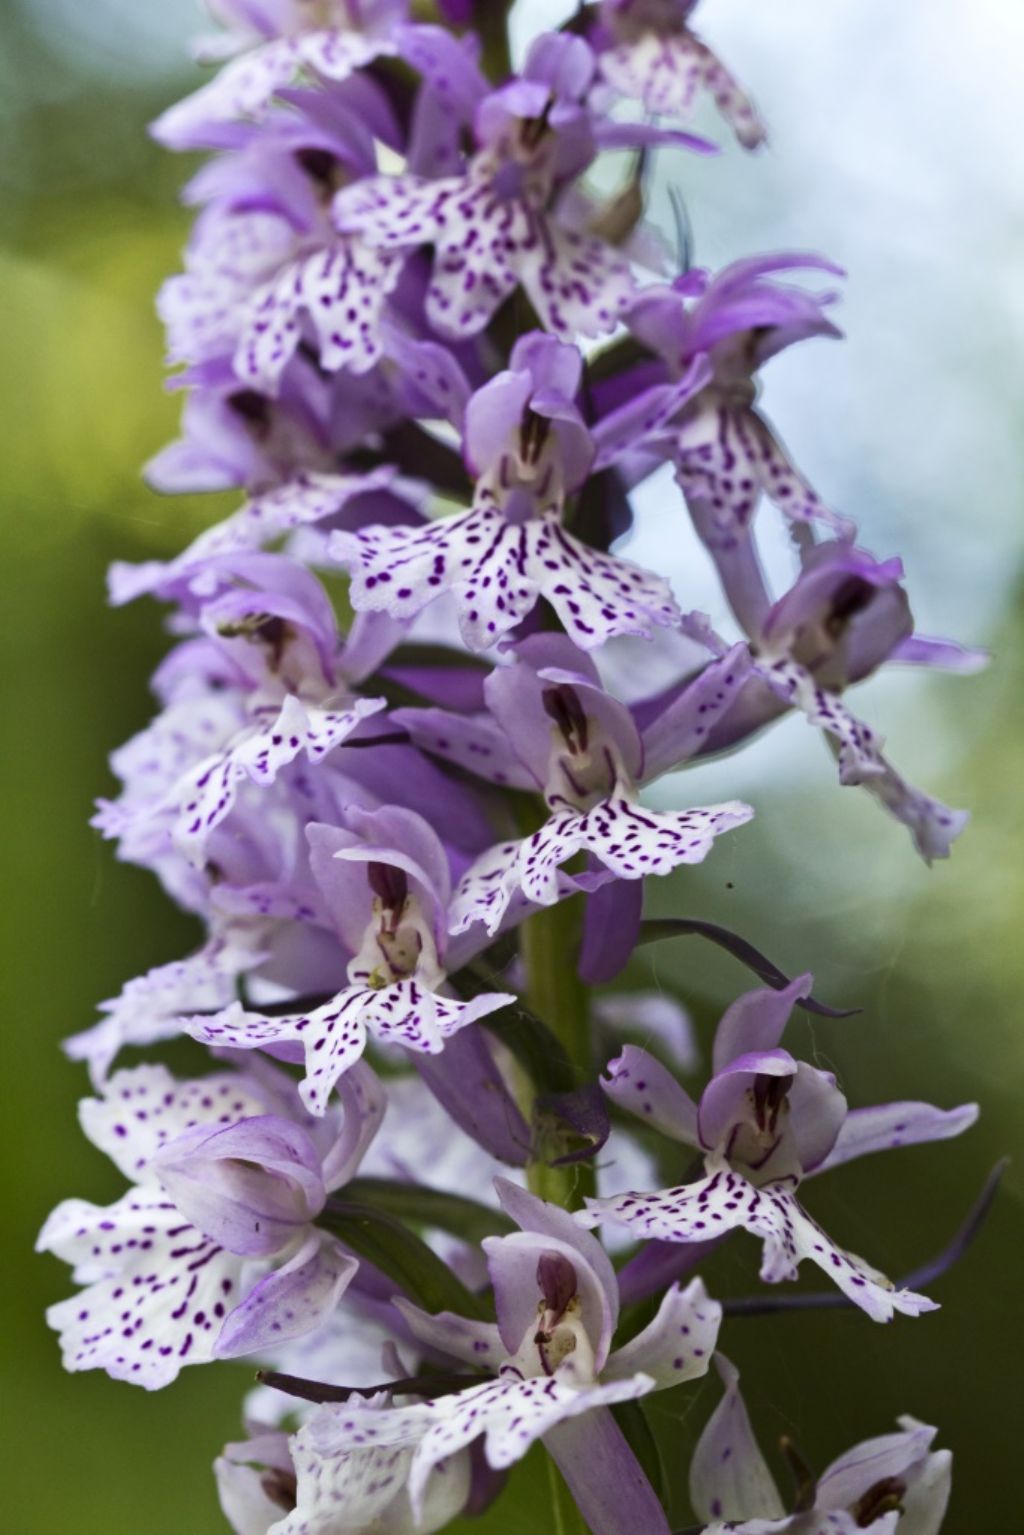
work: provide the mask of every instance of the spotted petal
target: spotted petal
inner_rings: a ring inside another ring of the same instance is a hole
[[[170,148],[206,147],[210,130],[227,121],[260,115],[274,95],[306,68],[335,81],[343,80],[384,53],[394,52],[394,45],[383,38],[372,38],[360,33],[326,30],[273,40],[228,62],[213,80],[163,113],[152,126],[153,135]]]
[[[435,249],[434,267],[426,302],[427,319],[438,334],[458,340],[478,333],[517,284],[516,254],[534,238],[530,211],[518,200],[497,198],[490,182],[455,176],[429,182],[406,176],[381,178],[346,189],[335,199],[334,214],[338,228],[357,231],[367,243],[385,250],[408,249],[431,243]]]
[[[755,411],[717,402],[709,390],[710,401],[690,416],[679,431],[676,453],[677,476],[701,536],[710,546],[728,549],[748,533],[760,494],[765,494],[792,522],[821,524],[840,536],[849,535],[851,524],[825,506],[818,494],[793,465],[766,423]]]
[[[650,29],[633,41],[623,42],[599,55],[599,69],[609,85],[626,96],[640,100],[647,112],[686,121],[691,117],[698,92],[707,90],[745,148],[755,148],[765,139],[765,130],[747,93],[714,53],[686,28],[666,35]]]
[[[410,1409],[396,1434],[392,1420],[399,1416],[380,1399],[358,1405],[351,1415],[346,1407],[321,1408],[290,1442],[297,1479],[295,1511],[273,1527],[275,1535],[323,1535],[336,1530],[417,1530],[418,1535],[429,1535],[450,1522],[462,1510],[470,1489],[470,1459],[465,1455],[437,1463],[423,1495],[418,1520],[414,1520],[407,1489],[413,1451],[430,1419],[425,1409]],[[386,1420],[391,1433],[381,1432],[384,1443],[372,1443],[374,1427]]]
[[[234,1073],[219,1073],[189,1081],[177,1081],[163,1065],[151,1064],[117,1072],[107,1081],[102,1098],[82,1100],[79,1112],[83,1130],[93,1144],[106,1153],[126,1177],[137,1183],[148,1179],[153,1158],[170,1141],[199,1126],[229,1125],[245,1118],[266,1115],[267,1100],[254,1083]]]
[[[851,713],[836,694],[817,686],[812,676],[802,667],[785,661],[761,668],[761,674],[780,698],[803,711],[811,724],[823,730],[836,742],[840,782],[845,786],[862,786],[878,799],[894,817],[908,827],[917,850],[927,863],[949,856],[952,844],[967,824],[970,812],[951,808],[906,782],[882,752],[882,738],[869,726]]]
[[[558,226],[554,219],[514,197],[503,196],[488,175],[471,174],[424,182],[411,177],[378,180],[343,191],[333,205],[338,228],[357,230],[367,242],[388,249],[434,245],[433,274],[426,301],[427,320],[439,334],[459,340],[475,334],[488,324],[498,306],[521,281],[546,330],[567,340],[578,334],[597,336],[611,330],[635,294],[628,260],[619,250],[594,236]]]
[[[849,1111],[831,1150],[814,1172],[821,1172],[868,1154],[879,1151],[956,1137],[977,1122],[979,1111],[977,1104],[965,1104],[945,1112],[926,1103],[910,1101],[893,1103]]]
[[[81,1294],[48,1308],[47,1323],[60,1333],[65,1367],[72,1371],[101,1368],[114,1378],[156,1389],[173,1381],[184,1365],[210,1361],[223,1317],[234,1303],[244,1260],[223,1250],[182,1219],[177,1209],[156,1191],[139,1188],[106,1209],[78,1200],[67,1200],[51,1214],[36,1245],[76,1265],[75,1278],[88,1286]]]
[[[652,1322],[624,1346],[613,1353],[602,1373],[604,1379],[621,1379],[643,1373],[654,1380],[659,1390],[705,1375],[714,1351],[722,1318],[722,1306],[709,1298],[701,1280],[695,1279],[684,1289],[677,1282],[667,1290]]]
[[[337,1079],[360,1059],[365,1048],[368,1030],[381,1040],[433,1055],[442,1051],[445,1039],[475,1020],[515,999],[507,994],[486,994],[467,1002],[441,997],[413,978],[376,990],[365,987],[348,987],[316,1010],[274,1018],[246,1012],[238,1002],[214,1016],[183,1020],[183,1028],[194,1037],[209,1045],[245,1049],[294,1044],[302,1046],[307,1076],[299,1088],[300,1098],[312,1114],[323,1115]]]
[[[358,1268],[358,1260],[346,1253],[334,1239],[322,1232],[312,1232],[292,1259],[260,1280],[226,1320],[217,1340],[215,1351],[217,1358],[234,1358],[266,1350],[315,1331],[328,1321]]]
[[[522,284],[545,329],[568,341],[579,335],[596,338],[613,329],[637,293],[628,258],[614,246],[596,236],[560,227],[554,220],[535,216],[535,237],[521,257],[520,274]]]
[[[559,867],[583,849],[621,880],[666,874],[679,865],[700,863],[711,849],[716,836],[750,820],[752,808],[736,801],[678,812],[650,811],[619,792],[584,813],[574,809],[557,810],[532,837],[492,848],[472,865],[460,882],[451,906],[451,931],[458,934],[478,920],[492,933],[497,931],[511,899],[520,889],[529,901],[545,907],[557,903],[567,892],[559,876]]]
[[[384,303],[399,276],[400,266],[394,255],[369,248],[356,238],[341,238],[337,244],[293,263],[254,296],[234,359],[235,372],[254,389],[275,396],[282,372],[300,343],[303,318],[307,319],[317,339],[319,365],[329,373],[343,368],[360,375],[376,365],[382,354],[380,319]]]
[[[388,489],[396,472],[385,465],[366,474],[339,475],[308,472],[248,500],[239,510],[200,534],[182,554],[172,561],[149,561],[136,564],[114,562],[109,577],[110,599],[114,605],[121,605],[141,595],[167,588],[200,568],[208,558],[240,550],[257,549],[281,535],[340,514],[357,497]]]
[[[181,788],[182,807],[175,834],[183,851],[197,864],[203,861],[206,840],[212,830],[231,812],[239,786],[248,778],[260,785],[272,784],[281,770],[303,752],[313,765],[319,763],[355,730],[362,720],[386,707],[385,699],[356,699],[344,709],[302,703],[290,693],[272,720],[252,726],[225,749],[201,764]]]
[[[878,1321],[890,1321],[896,1311],[913,1316],[934,1308],[934,1302],[913,1292],[896,1289],[887,1279],[855,1256],[838,1249],[798,1203],[790,1190],[782,1185],[755,1186],[728,1166],[708,1164],[713,1169],[704,1179],[656,1194],[628,1193],[609,1200],[587,1200],[588,1209],[576,1217],[591,1227],[607,1220],[623,1225],[641,1238],[686,1242],[701,1241],[741,1226],[764,1240],[761,1278],[770,1283],[795,1278],[800,1261],[807,1258],[825,1271],[848,1298]]]
[[[651,624],[672,626],[679,614],[667,581],[617,557],[590,548],[566,532],[554,516],[543,516],[521,523],[509,522],[497,508],[485,505],[420,528],[368,528],[357,533],[337,532],[330,538],[329,555],[352,571],[351,599],[356,609],[385,610],[397,618],[413,616],[447,589],[454,593],[463,639],[473,650],[485,649],[522,621],[543,596],[554,608],[569,635],[584,649],[591,649],[616,635],[635,634],[650,638]]]
[[[70,1058],[87,1062],[93,1086],[101,1088],[116,1057],[124,1046],[147,1046],[176,1036],[181,1033],[180,1017],[183,1013],[215,1011],[228,1006],[235,996],[237,977],[265,957],[257,942],[247,947],[222,936],[214,938],[185,960],[172,961],[128,982],[118,997],[102,1004],[103,1017],[96,1025],[64,1041],[64,1049]]]
[[[739,1374],[733,1365],[721,1355],[716,1355],[716,1367],[725,1389],[724,1394],[707,1423],[696,1446],[690,1468],[690,1499],[695,1510],[702,1520],[741,1520],[749,1518],[783,1519],[784,1506],[770,1471],[758,1446],[739,1387]]]

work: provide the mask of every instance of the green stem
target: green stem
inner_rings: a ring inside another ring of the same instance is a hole
[[[540,911],[526,921],[521,928],[521,953],[527,974],[527,1006],[543,1020],[558,1039],[582,1082],[592,1074],[592,1052],[589,1025],[589,992],[578,976],[578,960],[582,933],[583,897],[577,896]],[[585,1195],[594,1193],[593,1165],[586,1162],[554,1167],[540,1161],[532,1163],[528,1171],[529,1188],[541,1197],[569,1208],[580,1205]]]
[[[502,83],[511,73],[511,55],[508,28],[508,14],[511,7],[511,0],[478,0],[474,16],[474,26],[483,44],[482,63],[485,74],[496,83]]]

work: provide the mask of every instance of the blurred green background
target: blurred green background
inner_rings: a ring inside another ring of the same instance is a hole
[[[836,239],[854,271],[864,251],[851,352],[816,353],[807,372],[780,373],[777,411],[808,469],[862,525],[879,555],[901,548],[931,628],[993,646],[998,663],[979,680],[910,678],[868,685],[856,704],[885,730],[901,767],[976,816],[950,864],[928,873],[915,862],[906,835],[862,796],[837,790],[827,753],[795,720],[737,762],[693,775],[693,798],[743,793],[758,806],[755,827],[728,839],[705,868],[654,892],[654,909],[726,920],[790,969],[814,967],[819,995],[865,1009],[856,1020],[797,1024],[793,1044],[838,1072],[852,1102],[905,1095],[983,1103],[984,1119],[963,1141],[854,1165],[813,1188],[808,1203],[837,1239],[898,1274],[944,1244],[994,1161],[1017,1142],[1021,1115],[1022,717],[1020,309],[1001,282],[1024,255],[1017,183],[994,175],[998,128],[977,174],[955,153],[931,182],[898,196],[885,165],[851,164],[844,150],[864,129],[853,108],[809,149],[798,117],[822,71],[782,75],[763,28],[747,39],[747,75],[765,51],[763,102],[783,129],[761,171],[770,191],[751,201],[752,171],[735,156],[693,175],[698,258],[716,262],[736,249]],[[3,765],[7,832],[5,946],[9,1061],[5,1132],[5,1521],[19,1535],[73,1528],[77,1535],[222,1531],[208,1462],[236,1431],[245,1368],[190,1370],[168,1391],[149,1397],[95,1375],[65,1377],[42,1308],[69,1292],[65,1267],[30,1251],[48,1209],[70,1193],[102,1201],[119,1193],[117,1176],[78,1135],[74,1108],[85,1081],[58,1048],[128,976],[185,951],[195,936],[146,875],[119,865],[87,824],[94,796],[110,789],[106,754],[149,718],[146,678],[165,647],[155,608],[108,612],[102,597],[107,563],[173,551],[219,510],[208,500],[163,501],[141,486],[137,466],[174,433],[178,402],[161,391],[161,338],[151,305],[158,282],[175,267],[187,224],[174,199],[185,167],[148,143],[144,123],[191,82],[176,50],[192,19],[184,3],[158,7],[148,19],[111,0],[83,12],[61,0],[5,0],[0,68],[0,309],[6,358],[0,407],[7,745]],[[969,1259],[935,1286],[941,1313],[884,1329],[848,1313],[733,1322],[722,1342],[741,1368],[764,1444],[789,1432],[815,1466],[907,1411],[936,1424],[957,1457],[951,1531],[1017,1528],[1020,1502],[1007,1467],[1020,1373],[1021,1171],[1019,1162]],[[676,989],[693,1010],[704,1043],[719,1009],[747,979],[732,962],[689,941],[661,951],[630,979]],[[718,1393],[708,1386],[655,1399],[650,1413],[671,1465],[679,1467]],[[975,290],[957,266],[955,209],[977,197],[980,174],[1004,201],[988,218]],[[713,1292],[740,1293],[754,1284],[755,1245],[739,1237],[707,1270]],[[528,1482],[477,1530],[545,1529]],[[945,206],[950,220],[921,253],[891,214],[897,205],[912,219]],[[905,116],[888,101],[897,158],[934,125],[903,99]],[[652,518],[667,568],[678,553],[681,523],[675,507]],[[888,100],[876,46],[860,90]],[[931,39],[953,11],[910,6]],[[930,64],[905,29],[906,59]],[[960,307],[936,312],[938,284]],[[807,47],[827,48],[820,22]]]

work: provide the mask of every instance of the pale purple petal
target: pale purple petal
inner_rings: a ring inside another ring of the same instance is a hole
[[[215,1355],[219,1358],[233,1358],[266,1350],[288,1340],[308,1334],[328,1321],[358,1268],[358,1260],[346,1253],[334,1239],[323,1232],[311,1232],[306,1242],[288,1262],[259,1281],[226,1320],[216,1342]]]
[[[834,1075],[800,1062],[787,1095],[789,1114],[788,1130],[795,1147],[800,1168],[805,1173],[818,1168],[829,1155],[848,1117],[847,1099],[837,1087]]]
[[[716,1354],[715,1363],[725,1391],[704,1429],[695,1449],[690,1468],[689,1490],[691,1502],[700,1519],[710,1521],[784,1518],[785,1509],[771,1473],[757,1444],[739,1386],[739,1372],[722,1354]]]
[[[705,1375],[714,1351],[722,1318],[722,1306],[709,1298],[701,1280],[695,1279],[684,1289],[676,1283],[665,1292],[654,1319],[629,1342],[612,1353],[603,1372],[603,1379],[618,1379],[642,1372],[654,1379],[659,1390]]]
[[[619,1056],[608,1063],[600,1083],[604,1091],[618,1106],[640,1118],[671,1138],[695,1147],[699,1146],[697,1106],[689,1095],[666,1068],[645,1050],[628,1044]]]
[[[537,787],[534,777],[517,758],[505,732],[489,714],[462,715],[440,708],[401,708],[392,711],[390,716],[394,723],[407,731],[412,741],[422,749],[502,787],[531,790]]]
[[[183,1220],[176,1208],[156,1191],[132,1190],[114,1205],[104,1209],[79,1200],[68,1200],[51,1214],[36,1245],[76,1265],[75,1277],[87,1286],[79,1295],[48,1308],[47,1322],[60,1333],[65,1367],[72,1371],[101,1368],[114,1378],[156,1389],[172,1381],[184,1365],[210,1361],[222,1320],[236,1301],[243,1259],[227,1253]]]
[[[347,1070],[338,1082],[337,1089],[343,1112],[341,1132],[328,1149],[322,1163],[322,1176],[327,1192],[337,1189],[354,1177],[382,1122],[387,1108],[387,1096],[383,1084],[366,1061],[358,1061]]]
[[[972,675],[984,669],[989,663],[990,657],[988,652],[979,648],[963,646],[953,641],[914,634],[907,637],[896,646],[891,655],[892,661],[938,669],[965,675]]]
[[[479,1029],[466,1029],[450,1037],[440,1055],[417,1054],[414,1059],[418,1073],[435,1100],[458,1126],[491,1156],[511,1166],[524,1166],[530,1155],[531,1132],[488,1047],[486,1035]]]
[[[323,1206],[326,1197],[318,1152],[302,1127],[272,1114],[218,1126],[198,1125],[166,1144],[153,1159],[152,1172],[186,1220],[229,1251],[252,1257],[277,1254],[287,1247]]]
[[[741,688],[750,674],[752,661],[747,645],[740,644],[733,647],[725,655],[710,662],[693,682],[674,697],[670,704],[653,718],[642,732],[644,755],[643,779],[648,782],[693,757],[705,744],[712,729],[731,708]]]
[[[498,1327],[494,1323],[471,1320],[446,1311],[432,1316],[399,1296],[392,1302],[407,1324],[414,1337],[432,1351],[495,1373],[508,1353],[503,1347]]]
[[[613,880],[601,886],[588,897],[585,910],[583,938],[579,956],[579,975],[587,986],[603,985],[615,979],[627,965],[637,945],[643,913],[643,881]]]
[[[965,1104],[950,1110],[941,1110],[923,1102],[906,1101],[853,1110],[848,1113],[830,1152],[812,1171],[822,1172],[864,1155],[900,1147],[956,1137],[977,1122],[979,1111],[977,1104]]]
[[[768,1051],[777,1048],[795,1005],[810,994],[813,984],[813,975],[806,973],[797,977],[784,988],[759,988],[744,994],[729,1006],[718,1024],[713,1045],[712,1068],[716,1075],[738,1056],[758,1051]]]

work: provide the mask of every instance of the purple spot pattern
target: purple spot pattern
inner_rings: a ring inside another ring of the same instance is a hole
[[[38,1246],[76,1265],[75,1277],[87,1286],[80,1294],[48,1308],[47,1321],[60,1335],[65,1367],[72,1371],[101,1368],[114,1378],[155,1390],[173,1381],[183,1366],[210,1361],[225,1312],[233,1306],[244,1259],[227,1252],[189,1224],[158,1190],[137,1189],[106,1209],[78,1200],[67,1200],[54,1211],[40,1235]]]
[[[876,1321],[890,1321],[896,1312],[914,1316],[934,1308],[934,1302],[913,1292],[895,1289],[887,1279],[856,1256],[839,1249],[797,1201],[791,1190],[782,1184],[755,1185],[729,1166],[717,1166],[701,1181],[655,1193],[630,1192],[607,1200],[588,1200],[588,1209],[577,1216],[583,1225],[596,1226],[608,1221],[623,1226],[644,1239],[685,1242],[705,1241],[741,1226],[763,1240],[762,1279],[770,1283],[794,1279],[801,1260],[808,1259],[828,1274],[844,1294]]]
[[[702,392],[700,403],[679,427],[676,448],[676,477],[688,501],[700,508],[702,537],[726,549],[748,534],[760,494],[764,494],[793,522],[819,524],[841,537],[851,533],[848,521],[829,509],[784,453],[765,421],[751,408],[734,403],[724,391],[712,388]]]
[[[196,863],[202,863],[206,841],[211,831],[231,812],[239,786],[248,778],[262,787],[273,782],[281,770],[303,753],[311,764],[319,763],[354,731],[362,720],[386,707],[384,699],[356,699],[342,709],[301,702],[295,695],[288,695],[278,710],[272,710],[270,718],[249,727],[227,747],[202,763],[176,791],[182,806],[175,832],[177,844]]]
[[[355,237],[340,237],[336,245],[290,264],[271,284],[254,294],[235,355],[234,368],[241,379],[256,389],[275,396],[283,371],[302,338],[302,319],[308,319],[317,340],[320,367],[331,373],[344,368],[358,375],[371,369],[381,358],[380,320],[386,299],[400,274],[400,261],[392,254],[371,249]]]
[[[573,807],[558,811],[531,837],[494,846],[471,866],[460,882],[451,906],[451,931],[458,934],[480,920],[492,934],[499,928],[513,895],[521,889],[528,900],[539,905],[554,905],[563,894],[558,875],[559,866],[584,849],[620,879],[639,879],[649,875],[665,875],[678,865],[703,862],[718,835],[746,823],[754,812],[740,801],[676,812],[649,811],[619,791],[584,813]]]
[[[850,712],[837,694],[817,686],[811,673],[793,661],[760,664],[758,670],[778,697],[805,714],[809,723],[826,732],[839,744],[837,753],[840,783],[845,786],[863,786],[886,807],[894,817],[909,828],[915,847],[926,862],[948,857],[953,843],[969,820],[968,812],[951,808],[908,783],[882,753],[882,737]]]
[[[598,336],[611,331],[635,294],[629,261],[620,251],[594,236],[559,227],[544,207],[552,192],[550,172],[518,163],[512,146],[504,144],[475,156],[466,175],[425,182],[413,177],[380,178],[345,189],[334,201],[338,227],[358,232],[367,243],[383,249],[412,250],[428,244],[434,248],[433,274],[426,300],[427,319],[438,334],[457,340],[477,334],[486,326],[502,301],[521,283],[546,330],[565,340],[577,335]],[[522,197],[501,195],[496,182],[505,168],[526,182],[531,191]]]
[[[679,21],[682,8],[674,3],[659,8],[665,13],[654,20],[649,2],[639,7],[628,3],[617,6],[611,13],[615,46],[599,55],[599,69],[606,82],[623,95],[640,101],[648,113],[687,121],[692,114],[698,94],[707,91],[743,146],[751,150],[763,142],[766,132],[747,93],[714,53]],[[642,13],[634,19],[632,12],[637,8]]]
[[[566,532],[552,515],[512,524],[495,506],[482,505],[422,528],[375,526],[356,533],[336,532],[330,542],[330,555],[352,572],[351,601],[358,610],[384,610],[397,618],[411,617],[446,590],[454,593],[463,640],[474,650],[486,649],[523,620],[542,596],[551,604],[574,642],[589,650],[620,634],[650,636],[652,623],[672,627],[680,618],[668,581],[617,557],[591,549]]]
[[[83,1100],[79,1110],[82,1127],[93,1144],[106,1153],[125,1176],[136,1182],[143,1180],[153,1157],[170,1141],[197,1125],[229,1125],[243,1118],[260,1116],[267,1112],[266,1098],[236,1074],[220,1073],[195,1080],[178,1082],[163,1065],[144,1065],[115,1073],[107,1082],[101,1098]]]
[[[324,1115],[331,1093],[340,1076],[362,1058],[368,1031],[384,1042],[398,1044],[419,1053],[438,1054],[446,1039],[462,1028],[513,999],[503,994],[487,994],[467,1002],[442,997],[414,978],[377,989],[355,986],[347,988],[321,1007],[309,1012],[274,1018],[248,1013],[237,1002],[217,1016],[182,1020],[182,1027],[196,1039],[214,1046],[248,1049],[293,1042],[302,1044],[307,1075],[298,1090],[310,1113]]]

